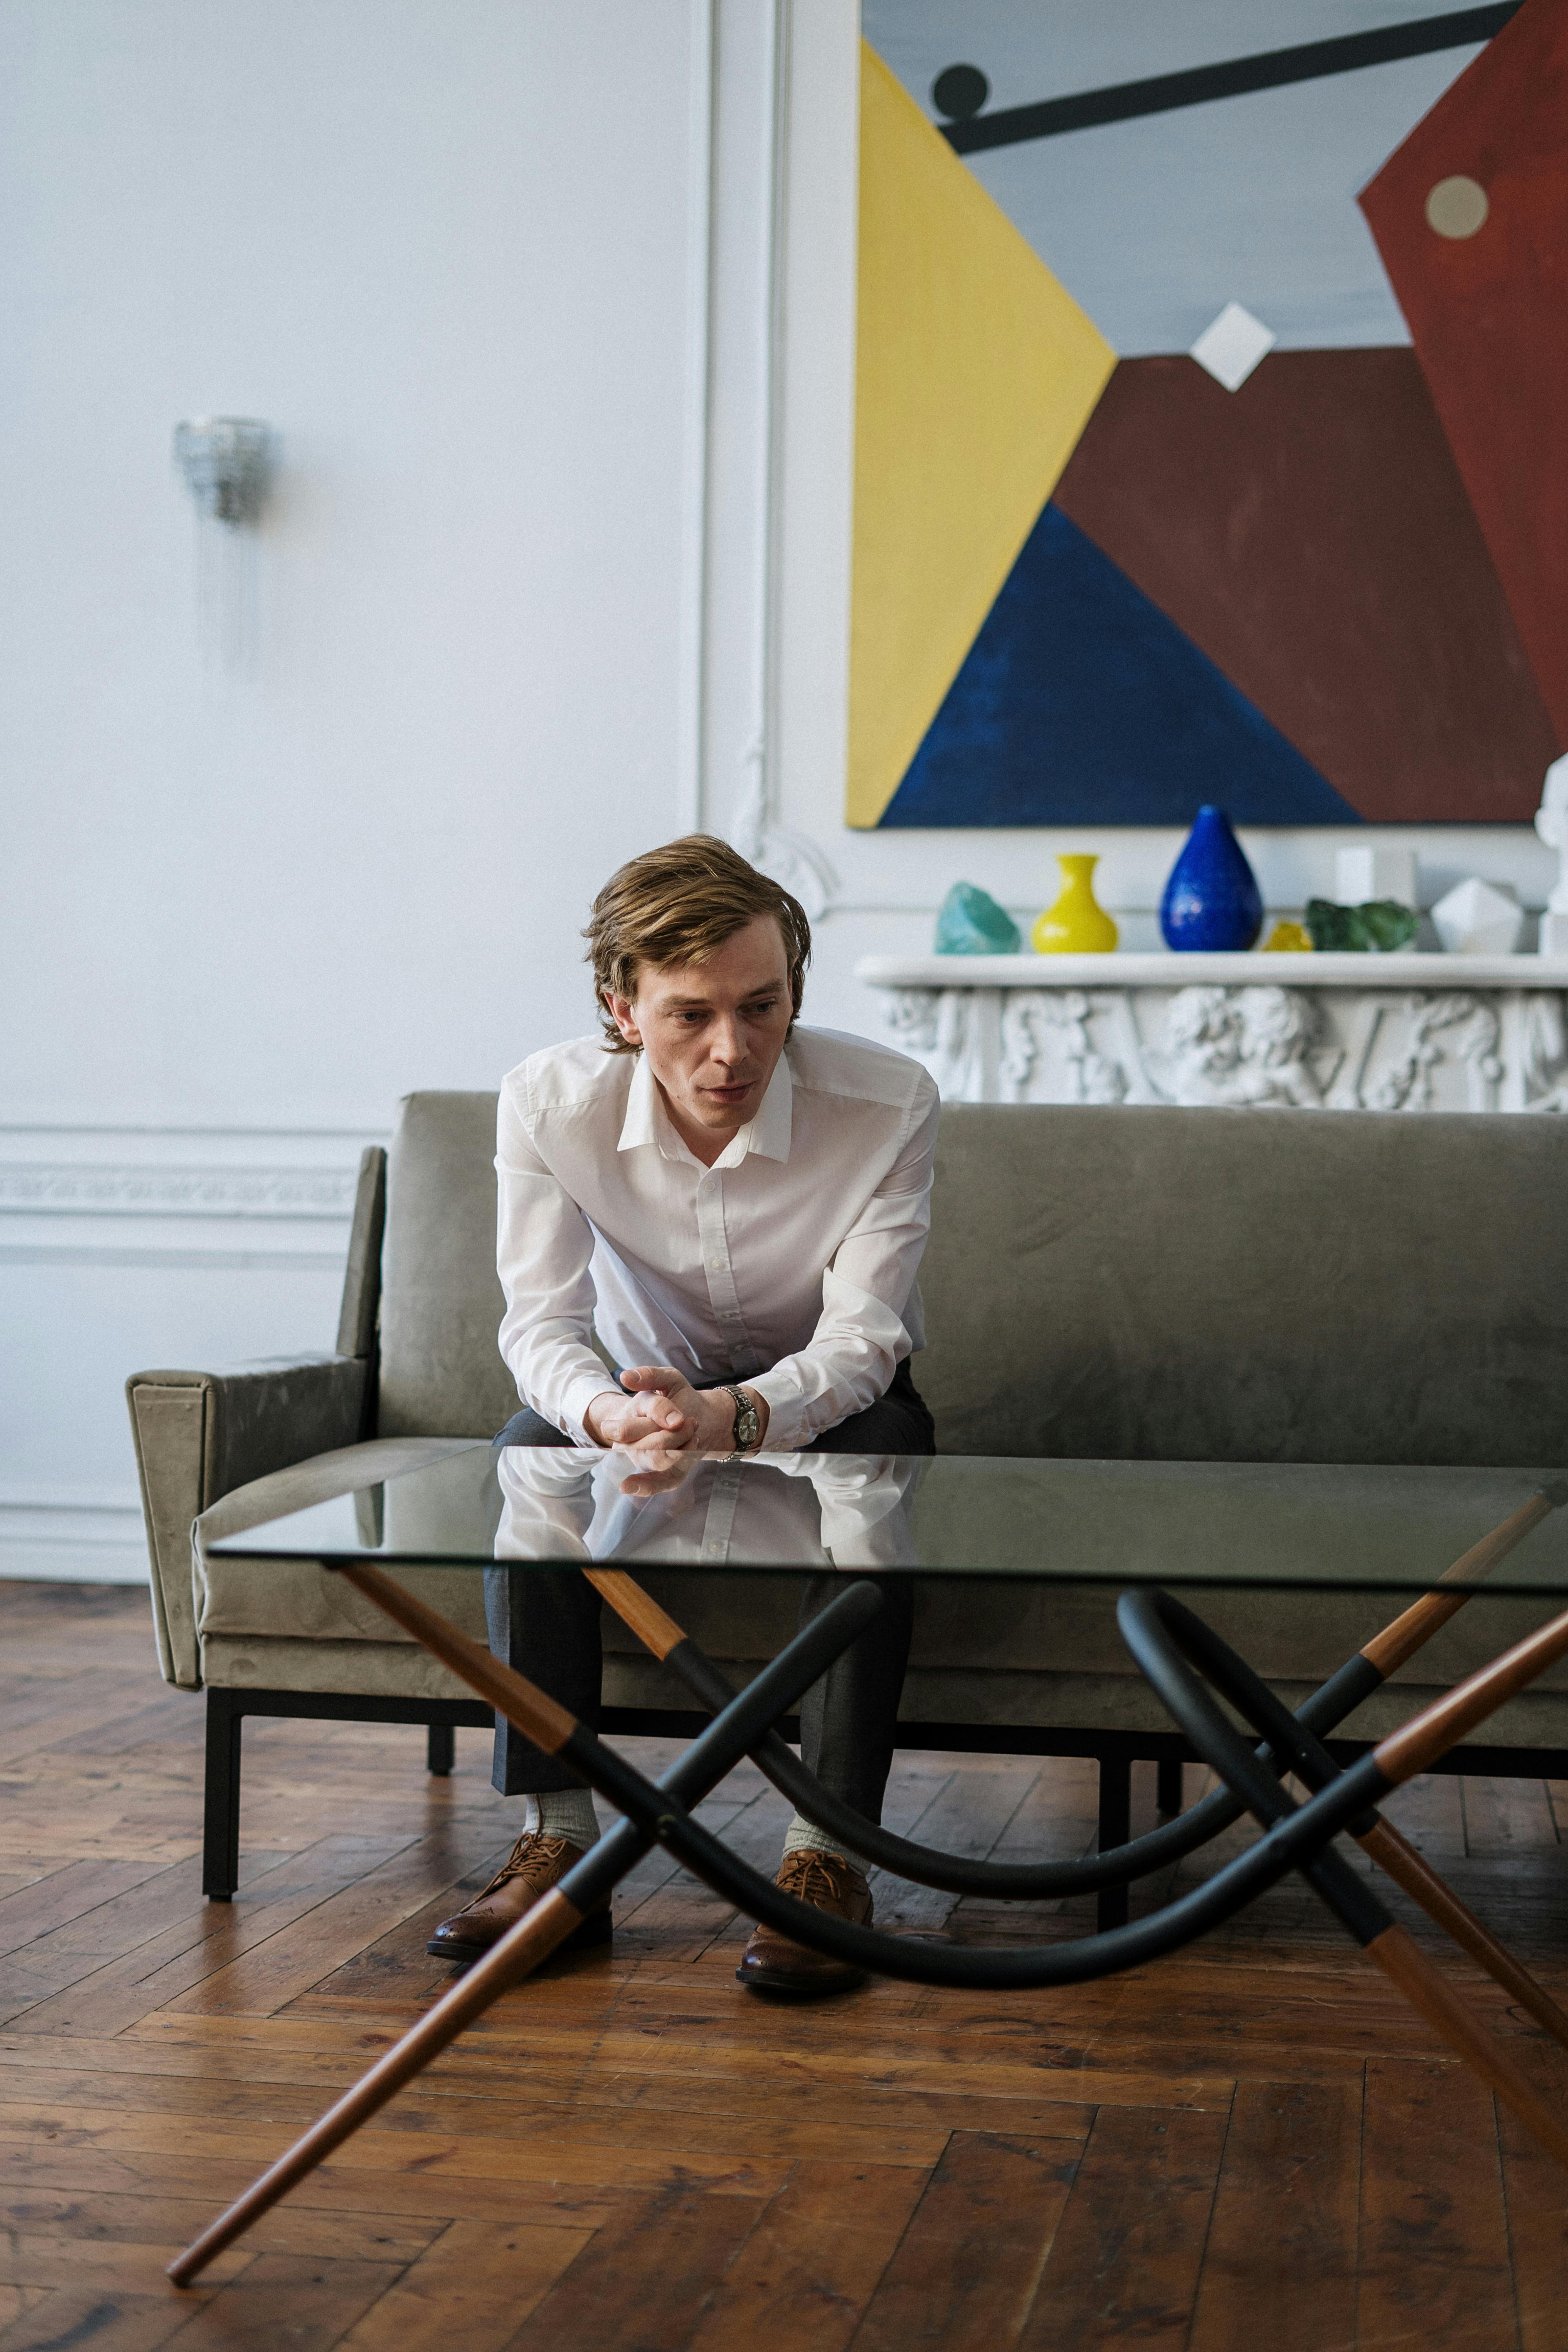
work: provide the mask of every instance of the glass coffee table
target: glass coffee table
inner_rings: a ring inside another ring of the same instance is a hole
[[[1015,1990],[1081,1981],[1174,1952],[1297,1870],[1420,2012],[1566,2165],[1568,2131],[1335,1847],[1347,1833],[1567,2049],[1568,2017],[1375,1810],[1387,1791],[1434,1765],[1568,1651],[1568,1486],[1552,1471],[816,1455],[710,1459],[652,1478],[620,1454],[475,1446],[205,1546],[208,1579],[287,1568],[345,1580],[534,1742],[605,1797],[623,1818],[399,2042],[169,2269],[184,2284],[565,1938],[657,1842],[750,1916],[852,1966],[931,1984]],[[1052,1621],[1084,1593],[1114,1596],[1119,1638],[1182,1741],[1215,1771],[1215,1791],[1146,1835],[1079,1860],[1002,1864],[942,1854],[871,1825],[817,1783],[776,1728],[883,1606],[889,1579],[906,1579],[973,1654],[1049,1662]],[[700,1800],[746,1755],[810,1820],[876,1864],[936,1888],[1019,1899],[1120,1887],[1199,1849],[1247,1812],[1258,1837],[1198,1886],[1138,1919],[1048,1947],[982,1949],[860,1928],[783,1895],[692,1819]],[[477,1573],[584,1576],[710,1720],[656,1783],[446,1615],[437,1600]],[[1347,1764],[1323,1741],[1480,1592],[1535,1602],[1545,1622]],[[1251,1626],[1279,1612],[1352,1612],[1369,1630],[1293,1714],[1203,1616],[1243,1595]],[[779,1578],[805,1583],[805,1622],[738,1692],[665,1602],[723,1597],[776,1621]]]

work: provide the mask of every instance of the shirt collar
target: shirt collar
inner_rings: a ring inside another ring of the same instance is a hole
[[[749,1150],[778,1162],[787,1162],[791,1149],[793,1117],[793,1080],[786,1050],[781,1054],[770,1084],[748,1130],[742,1133],[749,1136]]]
[[[623,1152],[651,1142],[664,1146],[658,1131],[658,1093],[643,1053],[635,1055],[622,1129],[616,1149]]]
[[[752,1121],[738,1132],[713,1165],[723,1170],[738,1167],[751,1151],[782,1163],[789,1160],[793,1123],[793,1082],[786,1053],[782,1053],[761,1105]],[[624,1151],[654,1143],[667,1160],[695,1160],[672,1127],[645,1055],[638,1053],[631,1077],[617,1150]]]

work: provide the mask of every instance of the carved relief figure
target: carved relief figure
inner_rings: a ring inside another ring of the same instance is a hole
[[[1237,989],[1205,985],[1181,990],[1171,1001],[1164,1022],[1165,1090],[1183,1105],[1321,1107],[1324,1094],[1308,1059],[1317,1036],[1316,1014],[1310,1000],[1298,992],[1274,987]]]

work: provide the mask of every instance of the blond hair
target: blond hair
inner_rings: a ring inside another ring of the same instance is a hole
[[[640,967],[703,963],[757,917],[771,914],[779,923],[787,959],[794,1015],[800,1012],[805,967],[811,953],[810,926],[804,909],[793,896],[715,836],[698,834],[670,843],[624,864],[597,894],[585,932],[607,1050],[625,1053],[640,1050],[624,1038],[605,1008],[605,993],[634,998]]]

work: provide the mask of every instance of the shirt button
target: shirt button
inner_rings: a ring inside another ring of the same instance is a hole
[[[721,1256],[715,1255],[710,1257],[709,1263],[710,1269],[715,1270],[722,1270],[724,1264],[724,1259]]]

